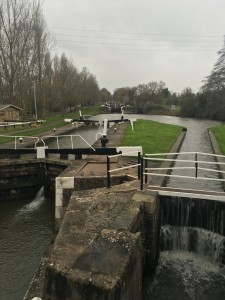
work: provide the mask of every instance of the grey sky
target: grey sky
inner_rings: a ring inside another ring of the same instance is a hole
[[[164,81],[169,89],[175,92],[180,92],[186,87],[191,87],[196,93],[201,86],[204,77],[209,75],[218,56],[217,52],[222,48],[225,30],[225,0],[219,0],[87,0],[44,0],[44,12],[49,30],[54,33],[57,41],[56,53],[60,55],[65,52],[67,56],[72,58],[75,65],[80,71],[85,65],[90,72],[96,75],[100,88],[104,87],[112,92],[116,88],[127,86],[131,87],[151,81]]]

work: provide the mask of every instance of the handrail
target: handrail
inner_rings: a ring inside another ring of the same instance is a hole
[[[199,152],[181,152],[179,153],[163,153],[145,154],[145,157],[143,157],[142,162],[141,185],[141,189],[143,189],[143,176],[145,176],[145,183],[147,183],[147,179],[148,175],[159,176],[169,177],[182,178],[205,180],[219,181],[223,182],[225,181],[224,177],[222,178],[202,177],[198,175],[199,170],[210,172],[218,173],[221,175],[225,174],[225,171],[212,169],[207,168],[199,166],[199,164],[204,165],[214,165],[216,166],[221,165],[225,165],[225,162],[208,161],[204,160],[198,160],[198,156],[205,156],[209,157],[210,156],[214,158],[224,158],[225,161],[225,155],[221,155]],[[183,163],[195,164],[191,166],[175,166],[171,167],[171,165],[167,167],[160,166],[158,167],[148,167],[147,162],[149,160],[175,163],[175,162],[179,163]],[[182,175],[168,174],[169,171],[174,170],[191,169],[195,170],[195,176],[186,176]],[[193,154],[195,159],[187,159],[167,158],[170,155],[177,156],[175,155],[183,156],[181,155]],[[167,157],[165,158],[158,158],[155,156],[162,156]],[[158,171],[168,171],[163,173],[156,173]],[[144,161],[146,162],[144,166]],[[155,170],[156,172],[151,172]]]
[[[22,126],[27,124],[30,125],[31,125],[31,122],[8,122],[4,124],[0,124],[0,127],[6,127],[4,128],[9,127],[13,127],[17,126],[22,125]]]
[[[110,173],[119,171],[136,167],[138,167],[138,179],[140,179],[141,175],[141,150],[135,151],[130,151],[123,153],[119,153],[119,154],[107,156],[107,187],[110,188],[111,186],[111,182]],[[138,153],[138,163],[136,164],[131,165],[114,169],[112,171],[110,168],[110,158],[118,157],[120,156],[124,156],[132,154],[133,153]]]
[[[17,138],[21,144],[22,142],[23,144],[23,140],[24,138],[29,139],[36,139],[36,142],[34,144],[36,149],[36,146],[39,141],[39,137],[29,136],[16,136],[4,135],[0,135],[0,137],[14,138],[14,149],[17,149]]]
[[[172,161],[179,162],[185,162],[194,163],[197,161],[195,160],[185,160],[175,159],[177,160],[173,159],[159,158],[144,158],[147,160],[162,161],[167,161],[174,162]],[[198,161],[198,163],[207,164],[213,164],[217,165],[218,164],[225,165],[225,163],[219,162],[202,161]]]
[[[223,155],[214,154],[201,152],[176,152],[174,153],[171,152],[167,153],[159,153],[145,154],[145,156],[160,156],[165,155],[163,156],[174,155],[181,155],[192,154],[203,155],[207,156],[220,157],[225,158],[225,156]]]
[[[73,141],[73,137],[78,137],[82,139],[89,147],[93,149],[94,152],[95,150],[82,136],[78,135],[58,135],[60,136],[51,135],[49,136],[43,136],[41,139],[41,140],[45,147],[46,145],[44,139],[45,138],[56,138],[57,144],[57,148],[60,149],[59,144],[59,138],[64,137],[70,137],[71,142],[71,146],[73,150],[74,148]]]

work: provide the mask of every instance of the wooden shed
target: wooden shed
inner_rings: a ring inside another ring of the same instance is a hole
[[[10,104],[2,104],[4,105],[0,105],[0,122],[9,121],[20,121],[22,118],[22,109],[14,105]]]

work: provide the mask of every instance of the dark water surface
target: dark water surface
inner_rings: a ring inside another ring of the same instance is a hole
[[[20,201],[0,203],[0,300],[22,300],[30,282],[38,266],[42,255],[53,238],[54,230],[54,201],[45,200],[41,192],[36,199],[32,199]],[[160,256],[160,262],[155,277],[147,281],[147,286],[144,292],[145,299],[185,299],[225,299],[220,297],[225,294],[225,280],[222,275],[218,266],[203,257],[184,251],[170,251],[168,252],[162,252]],[[206,132],[207,128],[217,126],[220,122],[178,118],[174,117],[160,116],[127,115],[124,117],[149,119],[166,123],[184,126],[188,128],[182,151],[202,151],[206,152],[211,151],[208,138]],[[91,144],[95,143],[96,134],[103,131],[103,128],[93,128],[89,127],[88,129],[80,129],[73,134],[81,134]],[[103,115],[95,117],[100,119],[122,117],[121,115]],[[84,147],[84,144],[77,141],[75,147]],[[215,188],[219,188],[217,184]]]
[[[8,202],[0,203],[0,286],[0,300],[21,300],[24,296],[32,278],[40,262],[43,253],[47,248],[53,237],[54,229],[54,201],[45,199],[43,195],[43,191],[41,191],[34,200],[21,200],[13,202]]]

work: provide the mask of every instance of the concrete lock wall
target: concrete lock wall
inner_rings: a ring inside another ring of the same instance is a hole
[[[0,197],[1,201],[15,200],[20,199],[30,199],[35,196],[39,189],[43,186],[45,187],[45,196],[53,198],[55,194],[55,179],[68,165],[62,162],[40,161],[39,160],[33,161],[27,161],[9,160],[11,161],[2,162],[0,168]]]
[[[68,170],[65,170],[61,175],[56,178],[55,201],[55,211],[56,225],[56,229],[59,228],[69,202],[73,191],[89,190],[95,189],[99,187],[103,187],[107,186],[107,178],[102,176],[88,177],[83,177],[79,176],[75,177],[68,177]],[[113,185],[120,184],[126,180],[126,176],[125,175],[121,176],[113,176],[111,179],[111,184]]]
[[[0,197],[1,201],[14,200],[33,197],[44,183],[43,180],[44,176],[42,176],[42,171],[40,164],[31,162],[30,163],[24,162],[15,162],[11,161],[5,164],[1,164],[0,169]]]
[[[133,299],[142,299],[142,288],[143,274],[153,272],[158,260],[159,201],[156,196],[143,193],[132,187],[129,182],[118,186],[114,186],[110,190],[105,188],[82,191],[75,191],[72,195],[65,213],[61,227],[55,241],[51,254],[51,258],[46,269],[42,299]]]

